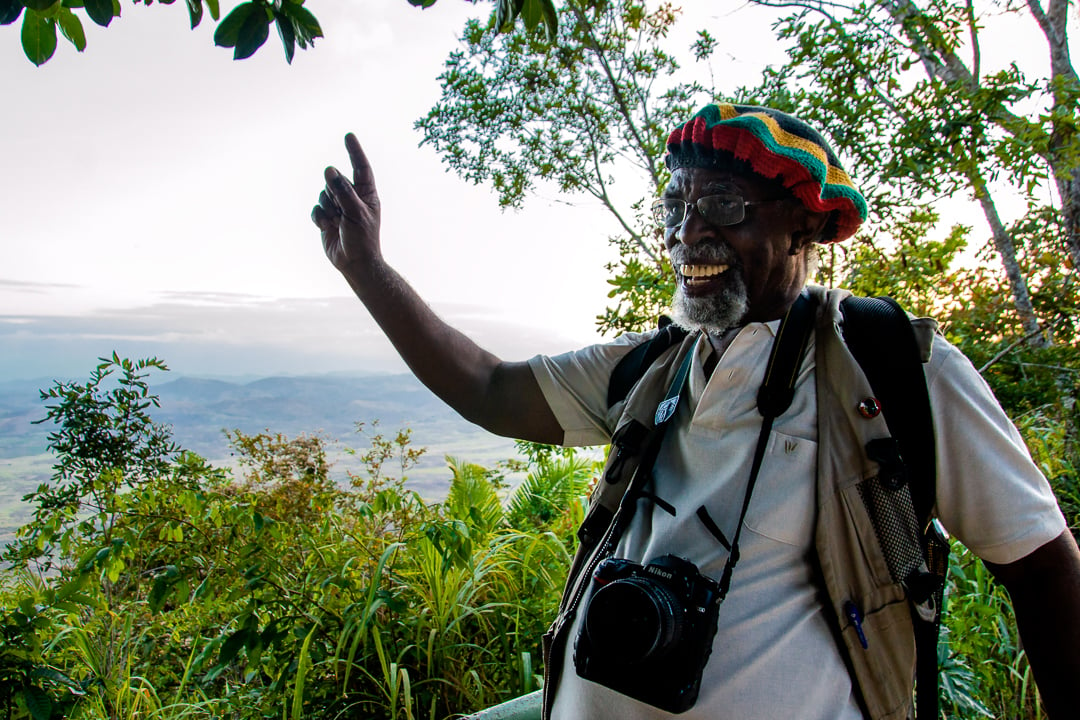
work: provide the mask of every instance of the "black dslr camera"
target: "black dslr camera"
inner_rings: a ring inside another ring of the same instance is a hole
[[[664,555],[643,566],[625,559],[608,559],[599,565],[593,576],[597,587],[588,603],[575,648],[574,661],[578,675],[645,703],[673,713],[683,712],[693,706],[698,696],[702,672],[710,654],[717,627],[719,588],[716,582],[700,574],[695,564],[672,555]]]

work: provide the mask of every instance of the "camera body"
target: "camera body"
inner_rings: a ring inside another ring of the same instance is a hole
[[[574,661],[578,675],[645,703],[672,713],[683,712],[693,706],[697,699],[703,669],[709,657],[717,627],[719,587],[715,581],[701,574],[693,563],[672,555],[666,555],[655,559],[643,566],[625,559],[608,558],[598,566],[593,576],[596,588],[587,604],[575,648]]]

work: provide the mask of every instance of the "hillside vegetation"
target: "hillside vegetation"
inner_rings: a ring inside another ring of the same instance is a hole
[[[317,436],[230,432],[238,470],[219,469],[175,443],[167,426],[154,422],[158,402],[146,377],[165,366],[156,359],[134,361],[114,357],[99,364],[86,383],[59,383],[42,393],[52,430],[53,476],[25,498],[33,515],[6,550],[0,644],[0,708],[9,718],[112,720],[143,718],[448,718],[541,687],[540,638],[556,607],[596,462],[548,447],[519,443],[520,459],[487,467],[447,457],[448,494],[444,502],[425,501],[406,480],[424,450],[413,447],[408,430],[387,435],[368,427],[369,448],[351,455],[344,488],[331,480],[323,442]],[[1040,709],[1007,600],[981,564],[957,546],[951,571],[946,627],[940,639],[941,695],[950,717],[1039,717]],[[1056,429],[1031,421],[1023,427],[1040,461],[1051,474],[1075,532],[1080,522],[1080,487]],[[524,482],[508,495],[505,473],[527,472]]]
[[[447,458],[448,494],[444,502],[427,502],[405,482],[421,454],[406,431],[385,435],[368,428],[369,449],[353,454],[345,489],[331,481],[323,443],[317,436],[229,433],[241,470],[228,472],[179,447],[150,413],[158,407],[145,378],[162,363],[114,358],[102,362],[86,383],[59,383],[44,394],[55,427],[49,441],[56,460],[53,478],[26,497],[34,515],[5,553],[3,634],[0,638],[0,710],[15,718],[326,717],[444,717],[536,689],[540,682],[540,638],[561,588],[594,461],[523,444],[524,459],[489,468]],[[504,473],[527,472],[524,482],[507,499]]]

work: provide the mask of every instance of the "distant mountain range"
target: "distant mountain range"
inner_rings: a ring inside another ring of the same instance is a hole
[[[171,425],[177,443],[219,465],[230,465],[230,453],[224,429],[238,429],[249,434],[267,431],[293,437],[303,433],[320,435],[328,441],[328,457],[335,463],[334,476],[343,478],[346,470],[360,471],[357,461],[344,451],[348,448],[364,451],[369,439],[355,432],[357,422],[365,423],[365,432],[379,432],[392,437],[400,428],[411,428],[413,446],[428,448],[420,464],[409,473],[410,485],[427,498],[440,498],[445,492],[449,477],[443,456],[451,455],[465,461],[487,465],[515,456],[513,441],[492,435],[462,419],[410,375],[270,377],[251,381],[232,381],[181,377],[152,387],[162,406],[151,414],[156,421]],[[53,425],[32,423],[46,414],[38,393],[52,381],[0,381],[0,528],[13,526],[25,517],[24,509],[18,507],[20,498],[49,476],[52,460],[47,454],[47,437]]]

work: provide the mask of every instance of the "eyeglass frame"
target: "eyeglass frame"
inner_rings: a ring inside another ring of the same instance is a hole
[[[737,225],[745,221],[746,217],[746,207],[781,202],[787,198],[778,198],[769,200],[747,201],[741,195],[733,193],[717,193],[701,197],[692,202],[672,197],[659,198],[652,203],[650,207],[652,218],[661,229],[677,229],[685,223],[689,215],[689,209],[692,205],[705,221],[715,226],[726,227]],[[701,210],[700,203],[714,198],[737,198],[741,203],[742,214],[737,221],[725,223],[719,223],[709,219]],[[658,214],[662,211],[666,215],[665,203],[678,202],[683,203],[683,210],[681,219],[676,224],[669,224],[659,219]]]

